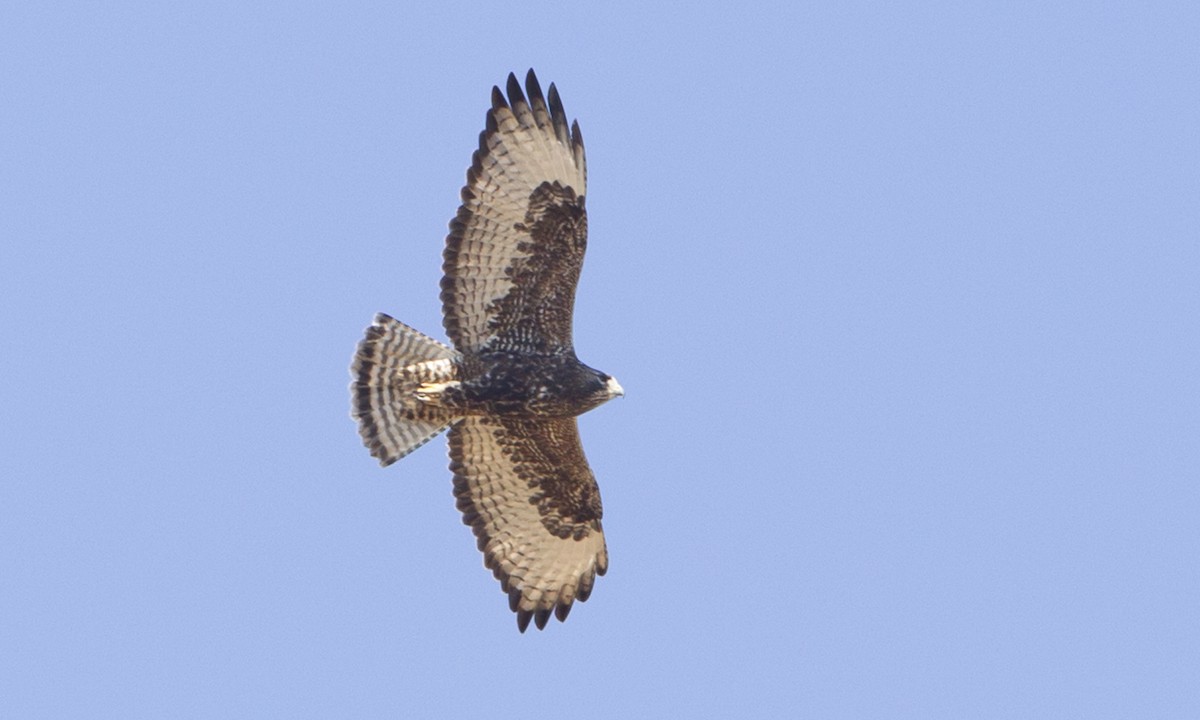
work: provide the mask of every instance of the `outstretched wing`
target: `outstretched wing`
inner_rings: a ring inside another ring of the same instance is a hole
[[[462,192],[462,204],[451,224],[444,254],[442,296],[445,330],[458,351],[505,350],[546,353],[572,349],[572,319],[575,292],[586,246],[586,164],[582,137],[576,121],[570,128],[555,86],[550,85],[547,103],[532,69],[526,77],[526,95],[512,73],[507,82],[508,101],[498,87],[493,87],[492,104]]]
[[[565,620],[575,600],[584,601],[589,597],[596,576],[606,573],[608,560],[601,522],[602,512],[598,486],[584,456],[574,418],[534,419],[469,416],[450,428],[449,447],[458,508],[463,512],[464,522],[472,526],[487,567],[492,569],[508,596],[522,633],[532,619],[540,630],[553,612],[560,621]]]

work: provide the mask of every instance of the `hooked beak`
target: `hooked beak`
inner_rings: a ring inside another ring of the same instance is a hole
[[[606,387],[610,396],[615,397],[624,397],[624,391],[616,379],[610,376],[606,383]]]

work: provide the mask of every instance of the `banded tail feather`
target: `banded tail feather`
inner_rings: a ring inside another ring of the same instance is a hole
[[[364,444],[383,467],[389,465],[420,447],[446,429],[457,418],[451,411],[424,402],[417,392],[431,383],[456,382],[459,355],[455,350],[380,312],[358,345],[351,369],[352,416],[356,421]]]

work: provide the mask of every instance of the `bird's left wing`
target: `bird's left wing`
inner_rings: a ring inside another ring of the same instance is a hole
[[[450,428],[449,445],[457,505],[476,536],[486,563],[509,595],[511,608],[515,613],[522,633],[532,619],[541,630],[552,613],[561,621],[566,619],[574,601],[588,599],[596,576],[606,573],[608,561],[601,521],[602,512],[598,486],[582,450],[575,418],[512,418],[468,416]]]

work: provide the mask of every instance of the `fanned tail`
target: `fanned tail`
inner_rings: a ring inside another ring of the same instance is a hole
[[[422,403],[413,392],[423,383],[457,381],[458,353],[444,344],[380,312],[358,346],[350,370],[353,380],[351,387],[351,415],[357,422],[364,444],[383,466],[390,465],[435,437],[457,418],[447,409]]]

